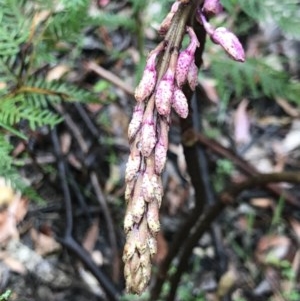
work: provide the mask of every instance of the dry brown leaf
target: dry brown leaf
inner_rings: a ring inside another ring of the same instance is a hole
[[[0,215],[0,242],[2,244],[11,238],[18,238],[18,234],[17,225],[25,216],[27,212],[28,208],[28,203],[26,199],[22,198],[19,192],[14,192],[12,188],[1,178],[0,181],[0,198],[1,204],[3,208]]]
[[[19,274],[23,275],[26,273],[26,269],[24,265],[18,260],[16,258],[10,257],[9,253],[4,251],[2,252],[0,252],[0,260],[4,263],[5,263],[8,268],[12,271]]]
[[[282,98],[278,96],[275,97],[276,102],[285,112],[286,113],[292,117],[296,118],[299,117],[300,117],[300,113],[299,109],[291,105],[291,103],[287,101],[288,100]]]
[[[70,67],[66,65],[61,64],[56,66],[50,70],[49,71],[46,77],[46,80],[49,81],[57,80],[61,79],[63,75],[70,71]]]
[[[90,254],[94,249],[95,245],[99,235],[99,221],[97,218],[92,224],[88,230],[83,241],[82,245]]]
[[[247,99],[243,99],[238,106],[238,107],[235,112],[234,117],[234,141],[238,144],[244,144],[249,142],[251,138],[250,129],[250,121],[247,109],[249,102]]]
[[[291,218],[290,219],[290,223],[294,232],[295,233],[298,240],[299,243],[300,241],[300,222],[298,220]]]
[[[72,141],[72,138],[70,134],[71,133],[65,132],[61,135],[60,142],[61,140],[61,150],[63,154],[67,154],[70,150],[71,145]]]
[[[253,206],[262,208],[266,209],[267,208],[274,208],[274,203],[272,199],[266,198],[253,198],[250,200],[250,204]]]
[[[55,241],[55,240],[52,236],[48,236],[42,233],[37,231],[36,229],[32,228],[30,231],[30,235],[33,242],[36,253],[42,256],[45,256],[60,250],[61,249],[61,245]]]
[[[291,248],[292,244],[290,239],[288,237],[281,235],[267,235],[262,237],[259,241],[255,252],[257,260],[261,263],[266,264],[270,263],[270,259],[275,260],[281,260],[287,257]]]
[[[216,88],[216,84],[217,84],[215,80],[211,79],[201,79],[201,84],[203,88],[204,89],[206,94],[209,99],[209,100],[215,104],[219,104],[220,97],[219,96]]]
[[[282,142],[282,150],[283,154],[286,154],[292,151],[300,146],[300,134],[299,136],[300,128],[300,120],[295,120],[297,119],[293,120],[292,126],[290,130]]]

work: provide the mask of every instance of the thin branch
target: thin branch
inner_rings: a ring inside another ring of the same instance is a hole
[[[192,129],[191,131],[185,133],[186,137],[189,141],[197,141],[206,146],[210,150],[222,156],[227,158],[233,162],[236,166],[248,176],[252,176],[259,175],[258,171],[246,161],[231,151],[224,147],[214,140],[210,139],[199,133],[194,133]],[[287,192],[282,190],[278,185],[269,183],[265,184],[269,191],[273,193],[276,197],[284,196],[285,200],[290,204],[300,209],[300,204],[296,197]]]
[[[57,133],[55,128],[51,133],[55,153],[58,159],[58,165],[59,175],[63,191],[65,203],[66,225],[65,233],[63,239],[59,239],[57,240],[67,248],[76,254],[76,255],[96,278],[103,289],[107,295],[111,300],[115,301],[119,300],[120,292],[115,288],[110,280],[99,268],[92,259],[89,253],[80,245],[75,241],[72,235],[73,227],[72,204],[70,190],[67,181],[66,169],[61,150]]]
[[[129,84],[124,83],[124,81],[117,76],[111,72],[98,65],[94,62],[93,61],[89,61],[85,63],[85,68],[90,71],[93,71],[106,80],[119,88],[128,94],[132,96],[133,96],[134,92],[133,88],[128,85]]]
[[[113,220],[111,216],[109,208],[107,204],[107,201],[104,196],[96,174],[93,170],[90,174],[90,179],[98,201],[103,211],[104,217],[107,227],[109,239],[111,245],[113,262],[113,271],[112,275],[114,280],[116,281],[119,279],[120,271],[120,262],[118,254],[117,242],[115,232],[113,221]]]
[[[51,136],[54,147],[54,151],[57,158],[59,175],[60,180],[64,196],[65,206],[66,222],[65,233],[65,237],[67,237],[72,236],[73,228],[72,206],[71,196],[68,184],[67,182],[66,169],[65,163],[63,159],[63,155],[61,150],[60,143],[58,137],[56,128],[54,128],[51,132]]]
[[[207,209],[199,219],[192,232],[185,244],[182,252],[180,256],[178,265],[175,273],[170,277],[171,289],[166,300],[169,301],[173,301],[175,296],[181,276],[186,269],[187,265],[187,262],[191,255],[194,247],[202,236],[209,228],[226,206],[235,202],[240,193],[247,189],[253,188],[257,186],[263,186],[272,183],[287,182],[300,184],[300,174],[297,172],[285,172],[281,173],[259,174],[232,186],[220,194],[219,199],[220,201]]]

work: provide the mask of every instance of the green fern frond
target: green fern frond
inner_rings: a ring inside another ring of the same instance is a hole
[[[300,103],[300,84],[291,80],[285,72],[277,70],[268,65],[261,59],[247,59],[245,63],[239,64],[226,58],[227,59],[214,59],[212,63],[212,73],[218,82],[218,89],[221,95],[227,91],[231,91],[238,97],[246,96],[252,98],[257,98],[263,96],[267,96],[271,97],[280,96],[296,103]]]
[[[1,10],[0,11],[0,56],[13,55],[19,52],[19,46],[27,40],[29,33],[29,27],[30,23],[28,19],[24,17],[16,0],[1,0],[0,3]]]
[[[300,38],[300,17],[299,0],[287,0],[283,1],[271,0],[263,0],[265,1],[257,0],[221,0],[223,5],[230,13],[234,13],[237,7],[246,14],[258,22],[263,21],[268,21],[272,20],[283,32],[296,38]]]
[[[101,11],[99,15],[96,16],[91,20],[91,24],[95,26],[104,26],[114,29],[121,27],[128,30],[133,31],[136,29],[136,22],[131,16],[124,14],[115,14],[108,12]]]
[[[60,100],[69,101],[92,102],[97,102],[99,101],[95,95],[87,90],[79,88],[80,87],[65,82],[59,81],[47,81],[41,78],[37,77],[31,77],[24,83],[24,87],[21,88],[18,93],[24,93],[26,99],[30,95],[34,96],[36,100],[36,106],[40,101],[40,104],[45,104],[45,98],[50,101],[62,101]],[[34,97],[30,101],[35,102]]]
[[[5,171],[9,170],[12,164],[12,158],[10,155],[10,153],[12,149],[12,145],[6,140],[4,136],[0,133],[0,159],[1,157],[0,164],[0,172],[4,170]]]
[[[53,126],[60,122],[62,119],[52,112],[46,109],[40,110],[42,109],[38,106],[29,105],[23,95],[19,95],[12,98],[9,97],[1,99],[0,106],[0,123],[5,126],[9,126],[11,127],[17,124],[23,120],[27,120],[30,128],[34,130],[38,127],[45,125]]]

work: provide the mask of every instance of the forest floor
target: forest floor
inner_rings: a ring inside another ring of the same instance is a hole
[[[104,293],[103,283],[107,282],[112,293],[127,300],[147,300],[149,293],[137,298],[125,294],[122,255],[125,238],[123,223],[126,207],[124,199],[125,183],[125,169],[129,151],[127,130],[135,101],[133,92],[143,67],[141,48],[146,55],[161,39],[156,31],[158,25],[154,22],[143,26],[143,47],[137,33],[121,28],[111,28],[105,25],[86,30],[84,42],[74,70],[69,70],[65,63],[66,58],[48,71],[47,77],[57,79],[64,78],[96,93],[99,99],[98,103],[54,103],[52,109],[64,119],[54,130],[44,127],[30,133],[29,143],[18,140],[14,141],[13,157],[24,162],[18,171],[41,197],[37,202],[16,191],[0,178],[0,292],[11,291],[9,301],[54,301],[63,300],[82,301],[113,300]],[[194,300],[273,301],[300,301],[300,185],[286,182],[251,186],[238,195],[209,226],[207,230],[193,247],[174,300],[190,301]],[[197,154],[208,198],[202,200],[206,207],[213,206],[223,191],[248,179],[258,177],[263,173],[282,173],[300,170],[300,111],[297,105],[280,96],[274,98],[266,95],[252,97],[231,95],[224,101],[217,88],[218,81],[210,76],[213,50],[204,55],[197,88],[191,102],[198,139]],[[198,182],[189,175],[186,153],[181,143],[182,122],[174,113],[171,124],[168,159],[163,176],[164,197],[160,212],[161,229],[158,235],[158,253],[154,259],[153,286],[157,278],[156,271],[172,249],[171,244],[183,225],[192,215],[195,204],[195,189],[192,184]],[[247,58],[268,54],[278,61],[281,55],[287,58],[284,71],[289,78],[299,81],[300,70],[294,59],[285,52],[287,43],[299,51],[299,42],[281,35],[279,41],[271,41],[267,33],[255,26],[243,37]],[[111,11],[115,14],[132,10],[131,1],[99,1],[97,9]],[[137,20],[148,22],[158,2],[154,1]],[[167,292],[172,284],[166,282],[162,292]],[[188,240],[189,232],[182,242],[182,247]],[[280,53],[272,49],[282,49]]]

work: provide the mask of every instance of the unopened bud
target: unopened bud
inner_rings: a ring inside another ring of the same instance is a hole
[[[147,223],[150,230],[153,235],[154,233],[154,235],[158,233],[160,229],[159,214],[159,209],[158,205],[156,201],[154,201],[148,204],[147,217]]]
[[[150,267],[151,265],[150,252],[148,247],[148,243],[147,242],[147,247],[143,253],[141,254],[140,255],[141,266],[145,268],[146,267]],[[148,275],[148,272],[147,274],[146,269],[144,269],[145,277],[149,276]]]
[[[169,67],[164,75],[160,81],[157,88],[155,96],[155,102],[156,108],[159,114],[163,116],[166,116],[170,114],[171,108],[171,102],[173,94],[174,88],[174,71]]]
[[[124,221],[124,229],[125,233],[127,233],[132,229],[134,222],[132,213],[127,210]]]
[[[155,238],[151,237],[149,237],[148,240],[148,245],[151,257],[153,257],[157,252],[157,242]]]
[[[165,35],[167,32],[171,24],[172,18],[173,20],[174,15],[177,11],[180,3],[179,1],[175,1],[172,6],[170,11],[162,22],[158,31],[160,35]]]
[[[161,174],[165,166],[167,157],[167,146],[160,140],[159,140],[155,147],[155,173],[159,175],[160,174]]]
[[[147,244],[148,231],[147,226],[147,221],[145,217],[144,216],[140,224],[136,230],[136,234],[135,241],[136,247],[138,250],[140,254],[144,253],[148,245]]]
[[[159,123],[160,128],[160,132],[158,141],[155,147],[154,158],[154,168],[156,175],[160,175],[164,169],[167,157],[168,141],[168,135],[169,127],[167,123],[163,120],[160,120],[160,125]]]
[[[133,193],[133,190],[135,186],[135,180],[133,179],[129,181],[126,184],[125,195],[125,199],[126,201],[130,200]]]
[[[158,203],[159,208],[161,205],[163,194],[163,189],[162,180],[160,175],[154,175],[151,180],[153,184],[154,188],[154,193],[155,199]]]
[[[223,27],[220,27],[215,30],[211,36],[211,40],[215,43],[218,44],[223,47],[230,57],[237,61],[244,62],[245,60],[245,55],[243,47],[240,42],[236,35],[227,29]]]
[[[195,52],[197,47],[199,47],[199,43],[197,37],[195,33],[191,27],[187,27],[187,30],[189,34],[190,38],[190,43],[188,47],[184,50],[180,52],[177,63],[176,70],[176,80],[179,87],[180,87],[186,82],[188,74],[189,68],[194,58]]]
[[[143,176],[142,192],[145,200],[146,202],[150,202],[154,199],[155,195],[155,190],[154,192],[155,187],[152,182],[152,181],[147,173],[146,172]],[[152,178],[154,176],[153,174]]]
[[[142,127],[141,138],[141,152],[144,157],[148,157],[151,153],[156,143],[156,130],[153,121],[153,119],[146,121],[146,123],[144,123]]]
[[[174,93],[173,99],[172,106],[176,113],[182,118],[186,118],[188,115],[188,103],[186,98],[184,94],[180,88],[176,87]]]
[[[144,110],[144,103],[139,103],[135,106],[131,121],[128,127],[128,135],[130,141],[136,134],[140,128],[142,123],[143,116]]]
[[[223,8],[220,2],[220,0],[205,0],[202,8],[204,12],[208,15],[216,15],[222,12]]]
[[[132,204],[132,215],[135,223],[139,223],[144,213],[145,209],[145,205],[144,198],[141,196],[137,197],[133,197]]]
[[[134,153],[129,156],[128,161],[126,167],[125,177],[125,181],[128,182],[132,180],[137,174],[138,173],[141,161],[141,158],[139,154],[136,154]]]
[[[144,72],[141,80],[135,91],[135,97],[137,101],[142,101],[146,99],[152,92],[155,86],[157,75],[155,63],[158,52],[159,51],[153,51],[148,57]]]
[[[134,236],[133,238],[133,232],[130,232],[127,237],[126,243],[124,247],[123,257],[123,261],[126,261],[130,259],[134,255],[136,248],[136,241]]]
[[[191,89],[193,92],[198,84],[198,67],[196,65],[194,60],[193,60],[189,68],[188,75],[188,82]]]

